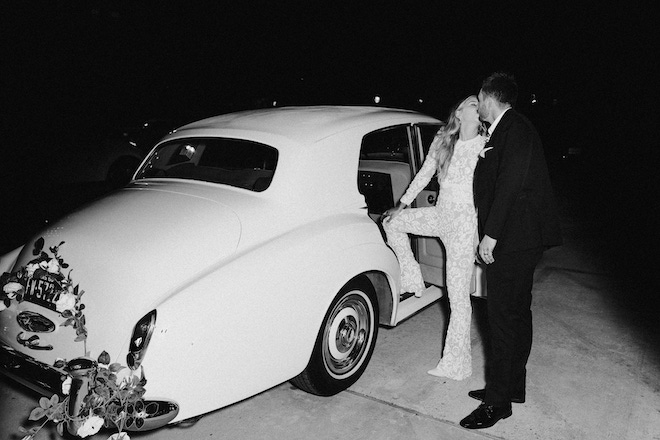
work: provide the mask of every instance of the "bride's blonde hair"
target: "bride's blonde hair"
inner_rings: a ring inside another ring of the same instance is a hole
[[[433,144],[439,143],[438,166],[438,179],[441,180],[445,177],[454,152],[455,144],[459,137],[461,124],[460,120],[456,115],[457,111],[463,108],[466,101],[475,95],[470,95],[453,106],[449,113],[446,124],[438,130],[433,141]],[[483,124],[480,124],[478,133],[482,135],[485,130]]]

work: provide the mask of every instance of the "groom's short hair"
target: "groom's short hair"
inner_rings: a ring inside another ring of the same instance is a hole
[[[502,104],[507,104],[514,108],[518,95],[518,87],[513,75],[505,72],[495,72],[485,79],[482,84],[481,89],[484,95],[492,97]]]

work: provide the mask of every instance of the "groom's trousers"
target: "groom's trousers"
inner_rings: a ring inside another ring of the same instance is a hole
[[[497,406],[510,406],[512,396],[525,398],[526,366],[532,346],[532,315],[531,308],[534,271],[542,255],[543,247],[499,254],[496,246],[494,254],[495,262],[486,266],[487,286],[487,304],[490,339],[490,344],[486,367],[486,391],[484,403]]]

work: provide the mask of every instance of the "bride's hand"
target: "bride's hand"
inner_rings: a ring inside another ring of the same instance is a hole
[[[400,204],[395,207],[388,209],[382,216],[383,222],[388,222],[392,220],[401,213],[401,212],[404,208],[405,205]]]

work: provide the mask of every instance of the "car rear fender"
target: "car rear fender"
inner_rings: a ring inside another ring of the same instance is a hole
[[[390,282],[398,276],[398,264],[394,255],[385,244],[376,225],[365,215],[347,214],[324,219],[298,228],[243,253],[169,298],[159,306],[156,327],[143,365],[148,373],[149,391],[174,398],[180,403],[181,410],[178,419],[183,419],[234,403],[292,378],[305,368],[326,311],[337,292],[352,278],[366,272],[372,279],[380,272]],[[193,365],[197,378],[193,382],[174,378],[188,376]]]

